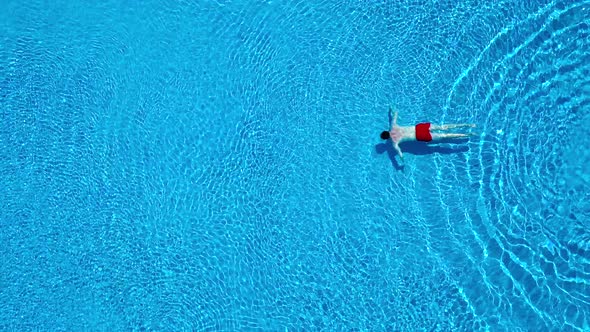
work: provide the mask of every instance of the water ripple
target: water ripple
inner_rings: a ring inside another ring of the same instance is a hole
[[[467,166],[460,170],[479,187],[477,203],[467,209],[475,239],[484,260],[481,272],[497,304],[506,301],[506,286],[523,302],[510,304],[513,309],[528,312],[540,319],[547,328],[565,324],[576,329],[583,329],[589,303],[590,265],[582,254],[587,252],[589,235],[584,230],[590,226],[590,210],[587,202],[590,195],[590,177],[587,170],[590,155],[582,147],[589,143],[590,105],[589,88],[590,57],[586,51],[590,45],[590,4],[583,2],[565,4],[554,2],[527,17],[501,30],[456,81],[446,103],[447,109],[458,107],[472,107],[483,128],[480,144],[468,154]]]

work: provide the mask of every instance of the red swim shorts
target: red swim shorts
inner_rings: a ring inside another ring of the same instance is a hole
[[[429,123],[420,123],[415,126],[416,139],[419,141],[423,141],[428,142],[432,140],[432,136],[430,132],[430,128],[431,124]]]

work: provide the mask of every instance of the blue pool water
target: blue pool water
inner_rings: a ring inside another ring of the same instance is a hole
[[[0,313],[1,331],[590,331],[590,4],[586,1],[257,1],[28,1],[0,0]],[[389,127],[388,106],[393,104],[399,110],[399,123],[477,123],[476,136],[458,144],[406,145],[404,166],[378,134]]]

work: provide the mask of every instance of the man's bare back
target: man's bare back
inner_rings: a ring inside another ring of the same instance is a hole
[[[403,160],[403,154],[399,146],[400,143],[408,141],[422,141],[427,142],[438,141],[442,139],[457,138],[466,138],[470,136],[470,134],[445,133],[434,133],[431,131],[444,131],[455,128],[468,127],[473,128],[477,126],[474,124],[459,124],[437,125],[433,125],[430,123],[420,123],[414,126],[400,126],[397,124],[398,112],[395,110],[392,127],[389,131],[383,131],[380,136],[384,140],[391,138],[393,145],[399,155]]]

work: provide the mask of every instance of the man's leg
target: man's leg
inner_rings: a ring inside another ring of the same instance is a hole
[[[447,124],[445,125],[431,125],[431,130],[445,130],[457,128],[468,127],[474,128],[477,126],[474,124]]]
[[[453,138],[467,138],[473,135],[468,134],[464,134],[446,133],[440,133],[442,134],[434,133],[436,134],[432,134],[432,136],[433,140],[437,140]]]

